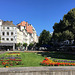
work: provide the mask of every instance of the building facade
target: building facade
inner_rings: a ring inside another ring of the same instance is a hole
[[[17,25],[18,30],[16,31],[18,32],[19,29],[19,33],[21,36],[20,32],[22,32],[23,36],[22,38],[23,38],[23,41],[22,43],[27,43],[29,45],[31,43],[35,43],[36,42],[37,43],[38,42],[38,38],[34,27],[30,24],[27,24],[29,23],[24,21],[18,24]],[[18,39],[17,38],[17,43],[21,43]],[[17,35],[18,37],[18,34]],[[20,38],[20,37],[19,36],[19,38]],[[22,40],[22,39],[21,39],[21,40]]]
[[[14,22],[10,21],[6,21],[0,20],[0,51],[2,49],[6,49],[7,51],[7,49],[11,50],[15,50],[15,47],[16,43],[22,43],[20,44],[27,43],[29,45],[31,43],[37,43],[38,42],[38,38],[34,27],[30,24],[27,24],[29,23],[24,21],[18,24],[17,25],[17,26],[12,23]]]
[[[1,49],[7,49],[5,50],[10,49],[15,50],[16,38],[17,37],[16,34],[17,34],[16,31],[16,26],[11,22],[13,21],[4,21],[0,20],[0,35],[1,39],[0,46]]]

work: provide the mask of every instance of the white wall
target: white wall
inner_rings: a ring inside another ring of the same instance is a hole
[[[1,43],[16,43],[16,27],[9,27],[9,28],[8,30],[6,26],[4,30],[2,25],[1,29],[2,31],[1,30]],[[3,31],[5,34],[3,37],[2,33]],[[9,32],[9,35],[7,35],[7,32]],[[13,35],[11,35],[11,32],[13,32]],[[13,40],[14,41],[11,41],[11,37]],[[4,40],[2,40],[2,39],[2,38],[6,39]],[[9,38],[9,40],[6,40],[7,38]]]
[[[23,45],[23,34],[17,27],[17,43],[22,43]]]

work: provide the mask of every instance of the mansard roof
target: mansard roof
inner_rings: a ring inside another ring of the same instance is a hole
[[[2,21],[2,26],[8,26],[15,27],[15,24],[14,26],[13,21]]]

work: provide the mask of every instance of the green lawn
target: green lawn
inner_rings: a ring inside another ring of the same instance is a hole
[[[35,53],[30,53],[20,52],[20,55],[17,57],[21,57],[23,65],[19,65],[9,66],[12,67],[34,67],[41,66],[40,63],[41,62],[43,61],[45,57],[51,57],[51,59],[62,60],[70,60],[68,61],[73,60],[75,60],[75,55],[70,54],[66,54],[58,52],[47,52],[41,53],[43,52]],[[9,52],[7,52],[3,54],[0,54],[0,58],[3,57],[7,57],[6,54]],[[4,66],[0,64],[0,67],[4,67]],[[7,56],[9,57],[11,56]],[[39,55],[40,54],[42,55]]]
[[[42,56],[35,53],[30,53],[20,52],[21,55],[18,57],[21,57],[23,65],[19,65],[11,66],[12,67],[29,67],[33,66],[33,67],[37,66],[41,66],[40,63],[41,62],[42,62],[45,57],[42,57]],[[6,55],[5,54],[9,53],[7,52],[8,53],[0,54],[0,59],[2,57],[6,57]],[[0,67],[2,67],[4,66],[0,64]]]
[[[25,65],[21,65],[25,67],[36,66],[40,66],[40,62],[42,62],[45,57],[43,57],[40,55],[38,55],[34,53],[21,53],[22,60],[24,64]]]
[[[75,54],[64,53],[60,52],[47,52],[43,53],[41,52],[37,54],[41,54],[41,56],[52,57],[50,58],[55,59],[66,60],[75,60]]]

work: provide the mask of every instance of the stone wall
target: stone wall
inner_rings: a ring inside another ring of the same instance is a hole
[[[59,66],[55,67],[22,67],[8,68],[0,68],[0,75],[75,75],[75,67],[70,66],[64,67],[66,66]]]

